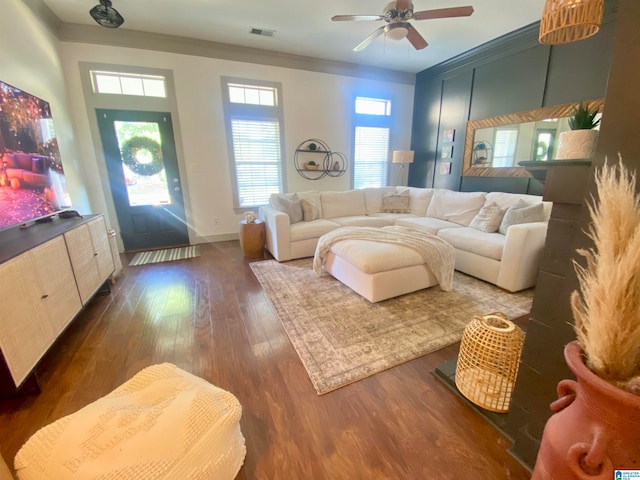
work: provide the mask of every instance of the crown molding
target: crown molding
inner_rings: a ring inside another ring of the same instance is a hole
[[[45,4],[43,0],[21,0],[23,4],[29,8],[45,25],[56,37],[62,24],[62,22],[49,7]]]

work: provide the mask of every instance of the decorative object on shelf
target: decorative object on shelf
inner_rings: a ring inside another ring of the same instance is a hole
[[[410,150],[394,150],[392,156],[392,164],[400,164],[396,178],[395,185],[406,185],[407,181],[405,179],[404,165],[413,163],[414,159],[414,151]]]
[[[164,168],[160,144],[155,140],[148,137],[140,136],[135,136],[124,142],[121,148],[121,155],[123,163],[133,172],[142,176],[152,176],[161,172]],[[149,156],[150,162],[146,163],[140,162],[138,156],[144,152]]]
[[[258,217],[254,211],[248,211],[243,214],[243,216],[244,218],[247,223],[254,223]]]
[[[446,143],[451,143],[454,141],[455,135],[455,129],[448,129],[443,132],[443,142]]]
[[[540,24],[539,42],[543,44],[555,45],[579,41],[595,35],[599,30],[602,21],[604,6],[604,0],[546,0]]]
[[[100,4],[93,7],[90,11],[91,17],[101,26],[109,28],[116,28],[120,26],[124,23],[124,19],[116,9],[112,7],[112,2],[109,0],[99,0]]]
[[[473,403],[488,410],[496,412],[507,412],[517,376],[521,353],[524,341],[524,332],[499,311],[482,316],[476,316],[465,328],[462,339],[456,368],[455,381],[457,387],[462,394]]]
[[[578,106],[573,109],[572,114],[568,120],[570,130],[560,133],[556,160],[573,159],[590,159],[594,152],[596,145],[599,132],[593,129],[600,124],[600,119],[595,119],[599,112],[599,108],[590,109],[588,104],[585,105],[581,102]]]
[[[312,138],[302,141],[296,148],[294,155],[294,162],[296,170],[301,177],[310,180],[318,180],[326,176],[335,177],[341,176],[347,171],[348,163],[346,156],[340,152],[334,152],[324,141]]]
[[[473,150],[473,166],[477,167],[481,167],[490,165],[492,160],[492,154],[493,148],[491,143],[487,141],[479,141],[474,143]]]
[[[587,233],[593,243],[593,248],[577,250],[586,260],[586,266],[575,263],[580,292],[575,291],[571,298],[577,342],[571,342],[565,349],[565,360],[578,380],[561,380],[558,385],[558,399],[550,405],[554,412],[545,427],[532,480],[557,479],[614,478],[614,469],[637,469],[640,452],[640,343],[639,313],[640,285],[638,278],[640,259],[637,253],[640,243],[640,195],[636,194],[636,177],[620,162],[614,166],[606,164],[595,172],[597,192],[590,204],[591,224]]]

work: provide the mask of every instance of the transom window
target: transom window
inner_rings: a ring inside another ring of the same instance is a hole
[[[356,97],[355,102],[354,159],[353,179],[354,188],[381,187],[387,185],[391,118],[391,101],[387,99]]]
[[[234,193],[235,207],[241,209],[252,208],[262,205],[268,204],[270,195],[274,193],[281,193],[284,182],[283,175],[283,115],[281,101],[281,86],[270,82],[236,81],[223,76],[222,83],[225,119]]]
[[[165,76],[136,74],[120,72],[97,71],[93,70],[91,72],[92,85],[94,93],[122,95],[128,95],[167,98]]]

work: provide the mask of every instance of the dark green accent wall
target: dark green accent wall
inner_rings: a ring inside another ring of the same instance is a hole
[[[412,141],[415,159],[409,170],[409,186],[432,187],[466,191],[500,191],[541,194],[542,188],[540,183],[532,179],[489,177],[461,177],[466,122],[495,115],[510,113],[552,105],[604,97],[609,68],[613,38],[615,14],[609,12],[605,16],[603,26],[597,35],[584,41],[562,46],[546,46],[538,43],[539,24],[533,24],[499,38],[441,64],[418,73],[416,79]],[[452,159],[442,159],[442,131],[454,128],[456,132]],[[451,173],[441,173],[441,163],[451,161]]]

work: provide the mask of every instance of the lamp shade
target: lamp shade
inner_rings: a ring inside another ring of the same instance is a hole
[[[604,0],[546,0],[540,24],[540,30],[539,39],[540,43],[557,45],[582,40],[596,34],[599,30],[602,19],[604,6]]]
[[[394,150],[392,158],[392,163],[413,163],[414,157],[414,151],[408,150]]]

